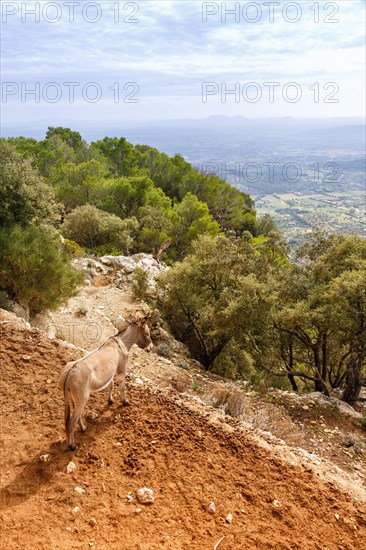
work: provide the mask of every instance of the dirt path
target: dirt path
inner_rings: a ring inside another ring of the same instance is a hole
[[[87,412],[88,431],[84,436],[77,431],[78,450],[74,453],[66,451],[62,428],[63,404],[58,384],[59,370],[66,360],[78,356],[79,352],[47,338],[39,331],[18,330],[11,322],[2,325],[1,387],[3,408],[1,427],[2,462],[1,467],[1,546],[8,549],[54,550],[87,548],[133,550],[187,549],[207,550],[215,547],[221,550],[245,549],[354,550],[366,548],[366,506],[302,468],[286,464],[272,453],[255,445],[252,440],[233,428],[231,432],[212,424],[209,419],[145,385],[129,386],[130,408],[106,407],[106,397],[103,393],[90,400]],[[155,503],[146,507],[136,502],[136,489],[146,486],[154,490]],[[77,467],[72,474],[66,474],[66,468],[71,459]],[[217,512],[211,515],[206,508],[213,500]],[[225,521],[229,513],[233,516],[232,524]],[[76,486],[84,490],[81,494],[75,491]],[[45,462],[39,458],[48,455]]]

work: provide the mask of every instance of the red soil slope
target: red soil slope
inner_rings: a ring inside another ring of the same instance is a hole
[[[75,453],[66,451],[63,436],[63,398],[58,387],[59,372],[66,360],[79,356],[79,352],[49,340],[39,330],[21,330],[9,322],[1,325],[1,443],[2,447],[0,516],[1,548],[39,550],[84,549],[159,550],[211,549],[228,550],[252,549],[351,550],[366,548],[366,506],[303,468],[283,463],[269,452],[258,447],[235,428],[230,432],[213,425],[203,416],[144,386],[128,388],[131,407],[120,408],[117,403],[107,408],[105,391],[91,399],[87,409],[87,434],[76,433],[80,445]],[[155,502],[147,507],[136,500],[136,489],[149,486],[155,493]],[[216,506],[216,514],[210,514],[207,509],[212,500]],[[77,468],[68,475],[66,468],[71,460]],[[226,522],[227,514],[234,516],[231,523]],[[85,490],[80,494],[75,491],[76,486]],[[48,455],[45,462],[39,458]]]

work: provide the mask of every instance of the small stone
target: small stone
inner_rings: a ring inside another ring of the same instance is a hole
[[[135,383],[139,385],[143,385],[144,382],[143,381],[141,378],[136,378],[135,381]]]
[[[211,514],[215,514],[216,512],[216,506],[214,502],[212,501],[208,506],[207,511]]]
[[[47,379],[47,384],[51,384],[52,382],[52,380],[51,379]]]
[[[226,517],[226,522],[230,524],[233,522],[233,516],[230,512]]]
[[[309,406],[305,405],[301,408],[306,411],[307,410],[309,410]]]
[[[71,527],[66,527],[65,530],[69,532],[73,531],[72,530]]]
[[[272,503],[275,508],[281,508],[282,506],[281,502],[279,500],[275,499]]]
[[[77,513],[80,511],[80,507],[79,506],[75,506],[72,510],[72,513],[76,514]]]
[[[334,514],[335,519],[338,521],[340,517],[338,514]]]
[[[154,503],[155,498],[152,490],[148,488],[144,487],[137,490],[137,497],[140,503],[145,504],[150,504]]]
[[[68,474],[72,473],[76,468],[76,467],[75,463],[71,461],[67,466],[67,469],[66,470]]]
[[[75,487],[74,491],[79,494],[81,494],[85,493],[85,489],[81,487],[77,486],[78,487]]]
[[[31,358],[31,356],[27,355],[22,355],[22,359],[25,361],[29,361]]]
[[[133,502],[133,496],[131,492],[129,492],[126,497],[129,502]]]
[[[140,508],[136,508],[135,511],[136,514],[138,514],[142,512],[142,509]]]
[[[95,526],[96,524],[97,523],[95,518],[93,517],[89,520],[89,524],[92,526]]]
[[[45,462],[50,462],[51,459],[51,455],[49,454],[44,454],[39,457],[40,461]]]

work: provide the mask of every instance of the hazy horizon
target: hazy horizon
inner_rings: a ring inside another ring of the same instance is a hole
[[[118,127],[114,124],[106,124],[102,125],[91,122],[87,124],[72,120],[63,122],[62,127],[68,127],[80,133],[84,139],[97,139],[88,137],[94,134],[99,137],[117,135],[124,138],[124,131],[135,130],[147,130],[161,127],[178,128],[203,128],[208,125],[222,124],[224,128],[238,128],[241,123],[252,128],[256,126],[261,127],[275,124],[280,129],[277,125],[291,126],[291,132],[301,132],[304,128],[311,129],[344,127],[353,126],[365,126],[365,120],[361,117],[343,117],[315,118],[285,117],[253,118],[236,116],[216,115],[193,119],[160,119],[148,121],[137,121],[133,124],[127,122]],[[45,136],[48,127],[53,125],[46,121],[40,121],[36,124],[28,125],[16,124],[2,127],[1,132],[2,137],[32,137],[39,139]]]

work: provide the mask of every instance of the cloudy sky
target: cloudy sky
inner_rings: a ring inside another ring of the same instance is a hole
[[[109,125],[138,123],[147,120],[207,117],[211,115],[240,115],[251,118],[284,116],[305,117],[363,116],[365,91],[364,51],[365,0],[310,1],[202,2],[198,0],[82,1],[60,1],[16,2],[1,0],[2,110],[3,128],[25,125],[95,123]]]

